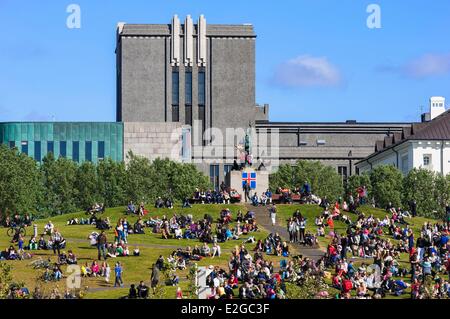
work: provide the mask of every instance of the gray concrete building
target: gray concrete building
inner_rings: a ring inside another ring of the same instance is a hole
[[[208,24],[202,15],[195,24],[189,15],[182,24],[175,15],[169,24],[118,24],[116,53],[117,59],[117,122],[124,122],[124,154],[131,150],[135,153],[149,158],[168,157],[177,160],[196,163],[200,169],[210,176],[213,183],[218,186],[230,169],[234,159],[239,159],[239,146],[250,124],[255,133],[252,137],[253,145],[259,147],[263,140],[263,132],[277,132],[277,156],[280,163],[293,163],[299,159],[318,160],[335,168],[344,178],[356,173],[354,163],[372,153],[375,141],[401,131],[412,123],[362,123],[351,121],[335,123],[269,122],[269,105],[258,106],[255,97],[255,47],[256,35],[252,25],[228,25]],[[235,129],[239,132],[231,141],[225,138],[228,128]],[[258,152],[253,160],[256,165],[265,160]],[[223,146],[223,150],[215,153],[208,149],[214,145]],[[222,132],[224,139],[216,139],[213,128]]]

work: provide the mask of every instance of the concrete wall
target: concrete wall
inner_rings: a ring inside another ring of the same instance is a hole
[[[166,78],[165,74],[166,66],[166,40],[162,37],[122,37],[121,42],[121,67],[120,71],[121,75],[121,117],[119,120],[125,122],[165,122],[165,110]]]
[[[181,132],[182,126],[177,123],[163,123],[135,122],[124,122],[124,159],[130,150],[136,155],[143,156],[152,160],[156,158],[168,158],[177,161],[181,161]]]

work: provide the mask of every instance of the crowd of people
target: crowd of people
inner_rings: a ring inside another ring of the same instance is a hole
[[[177,287],[176,298],[183,298],[176,272],[186,270],[195,263],[205,258],[212,260],[223,255],[221,244],[231,240],[241,240],[241,244],[235,246],[228,261],[228,267],[210,265],[206,282],[210,289],[208,295],[209,299],[253,298],[286,299],[286,283],[291,282],[301,286],[310,276],[324,278],[328,285],[316,298],[330,298],[329,293],[335,289],[335,298],[382,298],[388,294],[400,296],[408,293],[412,299],[439,298],[450,298],[450,243],[449,239],[450,207],[443,222],[425,222],[417,233],[417,224],[413,222],[416,215],[416,204],[413,200],[406,209],[388,204],[383,218],[361,212],[359,206],[368,204],[367,190],[363,185],[356,190],[356,200],[350,193],[345,200],[340,199],[331,204],[326,197],[320,199],[321,213],[310,221],[297,208],[285,224],[290,239],[285,240],[277,233],[270,233],[265,239],[255,240],[253,234],[259,230],[254,211],[249,210],[245,214],[240,210],[234,214],[228,209],[221,210],[216,221],[209,213],[197,220],[190,214],[143,218],[149,214],[142,203],[136,207],[131,201],[126,209],[126,214],[138,215],[136,221],[131,224],[125,215],[113,226],[108,217],[100,218],[95,215],[104,211],[104,204],[96,204],[87,210],[89,218],[70,218],[66,225],[95,225],[99,232],[92,232],[88,237],[90,244],[96,248],[98,253],[97,259],[80,264],[81,276],[101,279],[110,284],[111,271],[114,275],[114,287],[123,287],[123,264],[116,259],[112,269],[107,260],[111,258],[140,255],[139,247],[129,250],[129,234],[144,234],[147,227],[153,233],[160,234],[163,239],[195,240],[200,243],[176,249],[166,258],[160,256],[153,267],[149,287],[142,281],[137,285],[130,285],[128,298],[148,298],[150,291],[154,292],[159,282],[159,273],[168,267],[172,274],[167,283]],[[57,261],[46,265],[43,275],[43,281],[60,281],[64,276],[61,266],[77,264],[79,260],[72,250],[65,251],[66,240],[52,222],[48,221],[41,235],[30,237],[28,244],[20,231],[13,236],[11,245],[0,253],[0,260],[14,260],[23,259],[23,251],[52,250]],[[301,255],[293,256],[291,244],[301,244],[305,246],[317,246],[319,237],[330,239],[323,256],[316,260]],[[268,206],[272,225],[276,224],[277,207],[272,202],[272,193],[268,190],[259,196],[253,193],[251,204]],[[225,203],[224,191],[214,192],[197,191],[193,197],[204,203]],[[32,217],[28,214],[22,217],[18,215],[3,220],[4,226],[31,225]],[[311,188],[307,182],[300,188],[290,191],[288,195],[312,196]],[[169,199],[158,198],[154,208],[173,208],[173,202]],[[108,242],[107,233],[109,229],[113,230],[114,238]],[[314,222],[315,232],[308,231],[308,224]],[[270,255],[279,257],[279,263],[271,261]],[[335,227],[336,222],[346,227],[340,228]],[[253,250],[246,248],[254,244]]]

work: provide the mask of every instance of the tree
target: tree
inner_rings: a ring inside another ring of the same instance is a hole
[[[5,214],[8,212],[22,214],[29,211],[36,212],[38,207],[38,201],[42,191],[42,186],[39,171],[36,162],[31,158],[24,154],[19,154],[16,149],[10,149],[4,145],[0,145],[0,211]]]
[[[76,173],[76,177],[74,185],[76,189],[76,207],[84,209],[91,207],[93,203],[102,201],[99,190],[99,185],[101,181],[97,176],[97,172],[96,167],[93,163],[89,162],[83,162],[77,169]]]
[[[136,156],[130,151],[127,156],[129,160],[126,169],[126,195],[128,199],[137,202],[149,202],[154,199],[155,187],[159,181],[155,180],[150,161],[146,158],[140,156]],[[164,181],[161,181],[162,185],[164,185]]]
[[[356,200],[357,194],[357,189],[361,186],[366,186],[367,191],[368,195],[368,198],[371,198],[372,194],[372,189],[370,179],[370,175],[368,174],[363,174],[361,175],[353,175],[348,178],[348,181],[346,187],[346,195],[347,197],[350,193]]]
[[[403,181],[403,203],[406,207],[412,200],[415,200],[417,204],[417,213],[422,216],[434,218],[438,218],[442,217],[446,203],[450,197],[450,175],[444,176],[425,169],[419,169],[413,168],[405,177]]]
[[[280,165],[278,171],[270,175],[270,188],[274,191],[279,187],[285,188],[286,187],[291,189],[300,187],[300,189],[306,180],[311,185],[311,189],[314,194],[322,197],[327,196],[331,201],[343,195],[343,186],[339,175],[334,168],[323,164],[318,161],[312,161],[298,160],[294,166],[287,164]]]
[[[45,189],[43,199],[46,210],[52,215],[73,212],[77,209],[76,205],[77,191],[75,185],[77,166],[75,162],[61,157],[55,160],[53,154],[49,153],[43,160],[43,163],[41,167],[42,176]]]
[[[403,175],[398,169],[391,165],[380,165],[373,169],[370,175],[370,180],[372,188],[372,194],[378,207],[386,207],[390,201],[394,206],[400,206],[401,200]]]
[[[126,204],[127,200],[125,192],[126,190],[126,174],[127,174],[124,162],[115,162],[109,158],[98,163],[97,168],[98,186],[100,197],[107,207],[113,207],[122,205]]]

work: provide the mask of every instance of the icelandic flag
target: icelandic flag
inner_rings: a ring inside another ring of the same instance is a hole
[[[251,189],[256,189],[256,172],[252,171],[254,172],[242,172],[242,185],[243,187],[246,181],[250,186]]]

